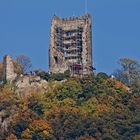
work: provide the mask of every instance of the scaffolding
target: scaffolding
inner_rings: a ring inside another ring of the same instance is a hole
[[[91,31],[84,31],[84,27],[86,23],[87,19],[86,19],[87,17],[86,16],[82,17],[73,19],[63,19],[62,21],[55,25],[53,35],[54,42],[53,51],[54,49],[53,56],[54,54],[53,58],[55,62],[55,64],[61,67],[62,70],[63,69],[61,64],[60,66],[60,62],[62,65],[62,63],[66,65],[72,76],[79,75],[83,75],[83,72],[86,68],[88,73],[89,68],[85,63],[83,64],[84,59],[87,59],[87,63],[88,61],[88,56],[91,54],[88,54],[88,48],[89,46],[83,42],[83,33],[85,37],[86,35],[87,37],[87,33]],[[83,54],[83,47],[84,45],[84,50],[87,49],[86,54],[84,51],[84,57]],[[81,21],[85,23],[81,25]],[[72,21],[74,22],[71,22]]]
[[[82,34],[83,30],[79,25],[77,22],[76,25],[71,25],[69,30],[65,30],[60,27],[56,27],[55,29],[55,33],[54,37],[55,47],[56,55],[54,57],[56,63],[59,63],[59,58],[61,53],[61,58],[63,54],[63,61],[66,61],[68,65],[70,71],[73,76],[76,74],[81,75],[82,73]],[[58,54],[59,52],[59,56]]]

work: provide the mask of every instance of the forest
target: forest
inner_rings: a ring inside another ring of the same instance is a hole
[[[37,74],[42,78],[48,81],[48,86],[47,90],[37,89],[32,89],[30,94],[27,96],[20,96],[16,94],[14,85],[7,82],[0,84],[0,139],[9,140],[79,140],[140,140],[140,64],[135,60],[127,58],[123,58],[119,60],[119,68],[113,72],[113,77],[103,72],[98,73],[82,77],[70,77],[68,71],[63,74],[59,74],[51,75],[46,72],[42,71],[36,71]]]

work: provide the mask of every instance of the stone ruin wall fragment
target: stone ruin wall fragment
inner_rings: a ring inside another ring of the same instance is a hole
[[[3,64],[3,79],[5,82],[5,80],[7,81],[11,81],[15,80],[15,79],[17,75],[14,71],[14,66],[13,61],[11,56],[7,55],[4,57]]]

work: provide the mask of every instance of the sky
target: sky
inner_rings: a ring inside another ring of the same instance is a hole
[[[140,0],[87,0],[87,8],[85,5],[85,0],[22,0],[0,0],[0,60],[2,61],[4,55],[9,54],[16,58],[16,56],[23,54],[29,56],[31,60],[33,65],[33,69],[42,69],[48,71],[48,52],[50,41],[50,28],[52,19],[54,15],[62,17],[79,16],[83,15],[88,12],[92,15],[93,22],[92,23],[92,42],[93,62],[98,72],[105,72],[111,74],[115,69],[119,67],[118,63],[117,63],[120,58],[127,57],[134,59],[140,62]]]

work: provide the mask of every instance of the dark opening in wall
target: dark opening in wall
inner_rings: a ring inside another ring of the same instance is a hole
[[[72,31],[67,31],[66,34],[67,38],[68,37],[72,36]]]
[[[55,56],[54,55],[55,63],[58,64],[58,58],[59,57]]]

